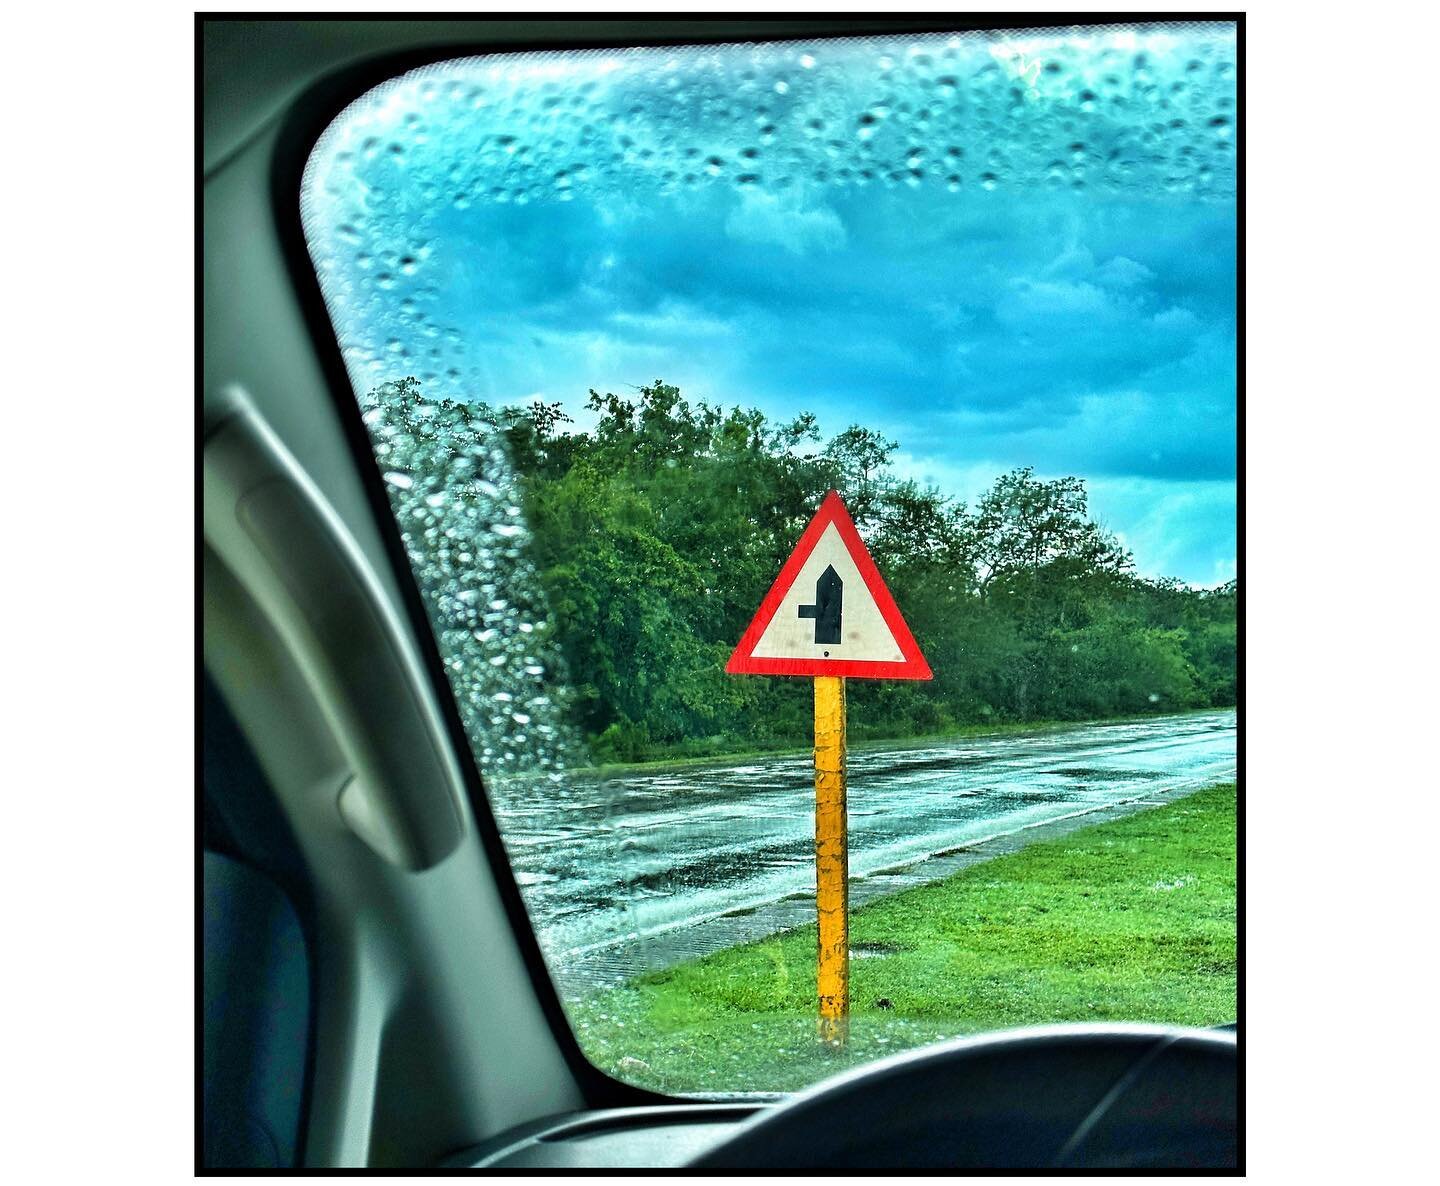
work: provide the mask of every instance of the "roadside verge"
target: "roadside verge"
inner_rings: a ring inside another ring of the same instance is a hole
[[[819,1048],[814,1031],[815,930],[812,924],[628,980],[571,1005],[583,1049],[604,1070],[649,1087],[674,1092],[784,1091],[797,1089],[853,1064],[950,1036],[1045,1022],[1126,1020],[1214,1026],[1236,1015],[1236,789],[1232,782],[1195,791],[1180,800],[1038,841],[935,881],[876,899],[855,911],[852,920],[852,1025],[849,1052],[838,1056]]]

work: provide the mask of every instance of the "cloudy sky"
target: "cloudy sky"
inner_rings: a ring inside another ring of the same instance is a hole
[[[705,76],[720,100],[644,108],[663,76],[630,60],[603,72],[608,109],[629,115],[555,133],[515,172],[513,139],[494,135],[498,122],[523,123],[544,94],[511,90],[486,124],[474,115],[476,86],[462,115],[470,147],[424,148],[401,168],[379,151],[352,154],[368,188],[368,208],[346,218],[357,227],[403,179],[444,176],[426,191],[423,235],[413,234],[415,203],[394,205],[416,244],[392,249],[389,282],[414,285],[406,327],[370,325],[350,350],[369,359],[371,376],[440,351],[410,349],[422,333],[463,343],[464,362],[435,380],[493,404],[558,399],[583,426],[586,389],[617,390],[661,378],[711,402],[756,406],[781,419],[812,410],[827,437],[857,422],[898,440],[897,469],[971,501],[1001,473],[1018,465],[1087,479],[1093,513],[1132,548],[1140,571],[1210,586],[1236,574],[1236,218],[1233,192],[1174,182],[1183,166],[1203,180],[1230,147],[1223,46],[1167,43],[1147,57],[1127,42],[1106,71],[1089,72],[1093,48],[1044,48],[1005,73],[1011,59],[965,45],[954,65],[922,66],[886,85],[883,103],[854,91],[855,60],[831,67],[852,89],[825,89],[825,72],[766,57],[741,75]],[[357,270],[349,314],[329,284],[338,320],[364,321],[360,308],[395,309],[403,297],[373,289],[378,264]],[[386,125],[354,143],[379,146],[408,103],[436,102],[399,92],[369,118]],[[860,141],[804,137],[821,112]],[[648,184],[664,159],[695,170],[686,183]],[[616,167],[583,168],[600,125]],[[473,165],[489,184],[503,168],[522,181],[477,192],[464,170]],[[931,118],[937,92],[958,112],[948,128]],[[728,87],[765,96],[716,108]],[[1212,81],[1180,107],[1188,79]]]

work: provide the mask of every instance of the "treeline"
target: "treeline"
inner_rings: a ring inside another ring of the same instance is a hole
[[[408,435],[433,439],[437,421],[464,438],[504,435],[518,478],[518,496],[531,532],[529,548],[569,680],[571,709],[600,761],[809,743],[812,693],[806,680],[725,676],[724,662],[827,489],[838,488],[934,671],[933,682],[850,681],[852,731],[859,738],[933,734],[964,724],[1093,718],[1236,703],[1236,585],[1206,591],[1135,576],[1130,555],[1089,517],[1084,481],[1073,476],[1045,482],[1025,468],[1001,476],[974,507],[893,475],[889,462],[898,444],[858,425],[822,442],[813,414],[778,424],[759,412],[692,401],[659,380],[631,395],[588,393],[595,430],[578,433],[559,403],[495,410],[481,404],[426,403],[413,378],[372,392],[366,404],[384,418],[387,448],[401,448]]]

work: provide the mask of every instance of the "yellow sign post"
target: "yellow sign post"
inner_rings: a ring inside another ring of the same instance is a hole
[[[818,935],[817,986],[820,1037],[828,1046],[843,1047],[848,1037],[849,1003],[848,872],[846,752],[846,678],[929,680],[932,673],[836,491],[830,491],[775,581],[725,667],[732,674],[814,677],[815,852]]]
[[[848,851],[846,792],[846,705],[844,676],[815,676],[814,681],[814,755],[816,803],[815,834],[818,947],[817,979],[820,1039],[829,1046],[843,1046],[848,1038],[849,1004]]]

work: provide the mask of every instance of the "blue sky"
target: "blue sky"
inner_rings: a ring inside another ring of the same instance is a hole
[[[476,65],[453,72],[470,90],[393,91],[333,147],[324,177],[364,180],[365,208],[324,216],[336,254],[317,252],[357,380],[432,366],[431,388],[493,403],[560,400],[583,427],[585,393],[665,379],[695,398],[758,407],[780,419],[813,410],[828,437],[858,422],[897,439],[896,470],[971,501],[1001,473],[1018,465],[1087,479],[1093,513],[1133,549],[1140,572],[1210,585],[1235,575],[1235,201],[1223,178],[1230,148],[1224,39],[1107,45],[1105,70],[1092,45],[1025,44],[1024,53],[965,43],[948,63],[891,71],[880,102],[870,92],[868,52],[809,68],[781,50],[755,51],[747,67],[651,57],[583,68],[606,86],[570,126],[535,113],[578,79],[485,74]],[[847,136],[805,139],[821,113]],[[359,267],[338,224],[369,247]],[[402,153],[377,150],[398,123]],[[457,109],[435,116],[436,93],[451,95]],[[682,92],[689,103],[655,102]]]

